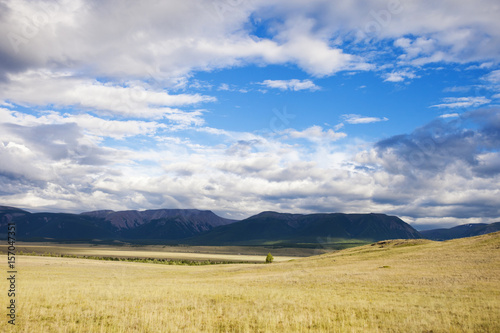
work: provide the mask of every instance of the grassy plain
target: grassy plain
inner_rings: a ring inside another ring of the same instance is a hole
[[[272,252],[276,262],[286,261],[315,254],[326,253],[324,249],[279,248],[263,247],[235,246],[175,246],[153,245],[124,245],[118,246],[114,245],[76,244],[42,243],[19,242],[16,245],[17,252],[36,254],[60,254],[76,256],[92,256],[122,258],[148,258],[182,260],[196,260],[201,261],[205,260],[237,262],[263,263],[268,252]],[[7,249],[7,245],[0,245],[0,253],[6,253]]]
[[[0,328],[4,332],[283,332],[500,332],[500,232],[478,237],[441,242],[421,240],[405,241],[397,240],[377,243],[326,254],[267,265],[243,264],[200,266],[170,266],[123,262],[110,262],[79,259],[27,256],[18,256],[17,307],[18,318],[15,330],[8,326],[5,317]],[[7,304],[7,281],[1,278],[0,304]],[[0,262],[6,262],[6,256],[0,256]]]

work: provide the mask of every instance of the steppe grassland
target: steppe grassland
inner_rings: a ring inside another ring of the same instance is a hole
[[[244,262],[265,262],[265,258],[268,252],[274,253],[274,261],[279,262],[317,254],[325,253],[326,249],[275,248],[240,246],[171,246],[151,245],[139,246],[123,245],[124,246],[109,245],[75,244],[38,243],[21,242],[16,244],[18,253],[41,254],[59,254],[79,256],[89,256],[123,258],[150,258],[180,260],[204,260],[221,261]],[[7,253],[7,245],[0,245],[0,253]]]
[[[337,332],[500,332],[500,233],[440,243],[427,241],[393,241],[349,249],[324,255],[268,265],[243,264],[208,266],[176,266],[44,257],[18,256],[18,332],[303,332],[312,331]],[[2,304],[7,304],[6,293],[1,293]],[[4,321],[1,327],[5,331],[11,331]],[[1,287],[6,291],[7,285],[3,280]]]

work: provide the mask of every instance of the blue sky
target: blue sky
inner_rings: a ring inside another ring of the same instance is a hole
[[[212,210],[223,217],[242,218],[267,210],[297,213],[330,212],[361,213],[375,212],[396,215],[418,228],[500,221],[500,20],[500,5],[494,0],[428,2],[408,0],[335,2],[323,0],[301,1],[220,0],[202,1],[42,1],[38,2],[1,0],[0,11],[0,204],[40,211],[80,212],[101,209],[199,208]]]

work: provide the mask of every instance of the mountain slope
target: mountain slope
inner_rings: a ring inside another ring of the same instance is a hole
[[[94,239],[115,240],[175,240],[193,236],[210,230],[216,227],[234,222],[234,220],[222,218],[210,211],[204,211],[192,209],[164,209],[140,211],[116,211],[107,210],[88,212],[80,214],[50,213],[32,213],[12,207],[0,206],[0,227],[4,230],[10,221],[16,222],[16,231],[18,239],[31,240],[49,239],[62,240],[90,240]]]
[[[495,223],[487,224],[482,223],[474,224],[469,224],[461,225],[451,228],[432,229],[430,230],[420,231],[423,237],[428,239],[435,240],[445,240],[468,237],[481,235],[490,233],[500,231],[500,221]]]
[[[307,215],[270,212],[264,212],[238,222],[220,217],[212,212],[193,209],[164,209],[140,211],[133,210],[121,211],[102,210],[77,214],[49,213],[31,213],[11,207],[0,206],[1,223],[6,224],[10,221],[16,221],[18,238],[26,240],[54,239],[59,240],[118,240],[140,242],[178,242],[205,245],[237,245],[286,244],[293,246],[299,244],[315,244],[323,242],[322,238],[371,241],[399,238],[403,239],[422,238],[417,231],[397,217],[380,214],[311,214]]]
[[[153,219],[134,228],[122,230],[120,234],[126,239],[147,239],[170,240],[175,240],[187,238],[214,229],[219,221],[218,219],[212,220],[216,215],[211,212],[207,215],[196,216],[198,215],[184,214],[174,215]],[[199,219],[193,219],[197,217]]]
[[[0,206],[0,226],[4,226],[6,225],[15,218],[17,217],[24,216],[30,213],[21,209],[13,207],[5,206]]]
[[[69,239],[75,239],[88,240],[96,238],[113,238],[117,229],[109,223],[89,217],[72,214],[56,213],[31,213],[14,207],[0,206],[0,228],[6,231],[6,225],[10,222],[15,222],[16,228],[16,237],[19,239],[41,239],[46,238],[66,240]]]
[[[253,245],[265,242],[316,243],[319,237],[325,237],[351,239],[363,239],[371,241],[400,238],[405,239],[422,237],[417,231],[397,217],[380,214],[343,214],[339,213],[327,214],[313,214],[307,215],[270,212],[264,212],[239,222],[217,228],[213,230],[187,240],[188,243],[197,244],[238,244]]]
[[[108,222],[103,221],[86,216],[81,216],[73,214],[57,213],[36,213],[25,215],[15,219],[16,224],[17,236],[21,239],[33,239],[48,238],[64,240],[90,240],[98,238],[101,239],[113,239],[116,233],[117,229]]]
[[[81,213],[83,215],[103,219],[109,222],[120,230],[127,229],[132,229],[148,223],[154,220],[171,219],[181,221],[185,223],[190,220],[195,225],[194,228],[200,232],[209,230],[214,227],[225,225],[235,222],[235,220],[226,219],[218,216],[211,211],[207,210],[187,209],[158,209],[156,210],[135,211],[137,210],[121,211],[117,212],[109,210],[105,210]]]

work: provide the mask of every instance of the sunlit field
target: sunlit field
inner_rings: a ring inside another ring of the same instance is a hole
[[[57,255],[61,254],[81,257],[86,256],[102,257],[125,258],[147,258],[200,261],[207,260],[218,262],[222,261],[227,262],[238,262],[263,263],[268,252],[274,252],[275,262],[286,261],[313,254],[315,252],[324,253],[325,251],[320,249],[316,250],[310,249],[285,249],[287,248],[276,249],[252,247],[239,247],[235,246],[227,247],[205,246],[185,246],[181,247],[167,246],[106,246],[86,244],[24,243],[18,243],[16,246],[18,253],[48,255]],[[6,246],[0,246],[1,253],[6,253]]]
[[[32,256],[17,256],[18,275],[17,320],[16,330],[11,330],[4,317],[2,331],[34,332],[339,332],[500,332],[500,233],[477,237],[443,242],[419,240],[381,242],[317,256],[270,264],[240,264],[193,266],[168,266],[164,265]],[[1,292],[2,305],[8,302],[6,292]],[[1,290],[7,290],[6,280],[2,279]],[[7,262],[4,254],[0,260]]]

